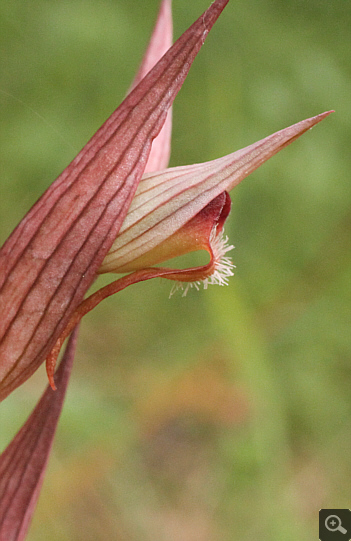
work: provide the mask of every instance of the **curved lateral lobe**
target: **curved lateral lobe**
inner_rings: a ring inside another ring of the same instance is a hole
[[[229,0],[216,0],[204,14],[183,34],[98,131],[73,161],[43,195],[17,227],[0,252],[0,304],[2,317],[0,323],[0,399],[4,398],[31,375],[44,360],[95,277],[96,272],[114,240],[125,217],[148,158],[152,141],[160,131],[168,109],[171,105],[209,31]]]
[[[38,498],[63,403],[72,366],[77,338],[77,326],[70,339],[56,375],[56,380],[59,385],[58,391],[54,392],[49,386],[45,392],[25,424],[0,456],[0,541],[24,541]]]

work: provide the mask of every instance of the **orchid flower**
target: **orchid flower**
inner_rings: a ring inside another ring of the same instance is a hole
[[[153,35],[140,69],[125,100],[96,133],[74,160],[48,189],[19,224],[0,251],[0,299],[2,316],[0,323],[0,400],[26,381],[45,360],[50,386],[30,418],[0,458],[0,539],[23,539],[36,501],[63,401],[75,348],[75,333],[69,342],[56,378],[58,391],[53,394],[55,363],[62,345],[84,315],[106,297],[132,284],[155,277],[172,280],[186,292],[191,285],[226,284],[234,266],[226,254],[232,247],[222,233],[231,204],[228,192],[263,163],[328,115],[330,111],[297,123],[230,155],[205,163],[166,169],[170,153],[171,105],[209,31],[229,0],[216,0],[200,18],[171,46],[172,34],[170,0],[163,0]],[[211,258],[206,265],[185,269],[154,266],[173,258],[197,250],[206,250]],[[89,288],[100,273],[116,273],[125,275],[84,299]],[[36,442],[28,449],[27,438],[31,436]]]

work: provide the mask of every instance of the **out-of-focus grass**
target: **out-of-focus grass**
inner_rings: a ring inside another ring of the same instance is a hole
[[[28,540],[208,541],[265,539],[273,541],[317,538],[318,509],[350,507],[351,442],[350,365],[350,77],[350,8],[343,0],[298,2],[278,0],[232,0],[210,35],[175,103],[172,165],[209,160],[246,145],[303,118],[334,108],[337,112],[257,171],[232,193],[233,209],[226,230],[236,247],[233,256],[238,269],[228,288],[215,287],[168,300],[169,283],[160,281],[139,284],[106,301],[84,320],[72,379],[43,490]],[[0,161],[1,165],[0,240],[4,240],[37,197],[60,172],[122,99],[142,55],[158,6],[157,0],[123,1],[18,2],[0,2]],[[25,420],[46,383],[43,369],[0,405],[0,442],[2,449]],[[203,0],[174,0],[175,32],[177,37],[208,5]]]

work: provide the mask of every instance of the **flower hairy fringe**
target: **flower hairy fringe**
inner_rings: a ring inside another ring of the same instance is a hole
[[[235,266],[232,261],[231,257],[224,256],[226,253],[234,249],[234,245],[229,245],[228,242],[229,241],[228,236],[224,236],[224,230],[222,229],[218,235],[217,231],[215,227],[210,236],[210,246],[212,253],[213,267],[213,271],[211,275],[201,280],[197,280],[192,282],[185,282],[177,281],[173,284],[169,296],[170,299],[177,291],[182,291],[182,297],[185,297],[190,289],[195,288],[198,292],[202,283],[204,289],[207,289],[209,285],[228,285],[229,276],[230,277],[234,275],[233,269]]]

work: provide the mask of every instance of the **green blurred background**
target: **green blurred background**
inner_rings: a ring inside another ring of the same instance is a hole
[[[215,287],[168,299],[170,283],[160,280],[136,285],[101,304],[83,323],[73,374],[41,497],[28,539],[32,541],[248,541],[254,539],[273,541],[317,540],[319,508],[351,508],[350,292],[350,52],[351,4],[343,0],[231,0],[200,52],[175,103],[172,166],[213,159],[247,145],[293,123],[332,108],[337,112],[258,170],[232,193],[233,209],[225,230],[236,247],[233,256],[237,269],[228,287]],[[138,65],[156,17],[159,0],[29,1],[0,1],[0,240],[1,244],[35,200],[58,175],[123,98]],[[0,449],[4,448],[27,417],[47,383],[43,367],[0,406]],[[205,0],[173,0],[175,36],[179,36],[210,3]]]

